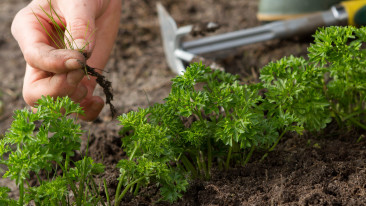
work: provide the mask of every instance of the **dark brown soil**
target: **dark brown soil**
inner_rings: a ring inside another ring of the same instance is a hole
[[[193,181],[184,198],[174,205],[366,205],[366,143],[364,138],[357,142],[364,132],[358,131],[340,132],[333,123],[325,132],[316,134],[307,134],[303,136],[288,135],[270,155],[262,162],[254,161],[261,157],[262,153],[255,154],[251,162],[244,168],[239,167],[226,172],[215,170],[211,181]],[[162,101],[170,91],[170,79],[175,76],[168,68],[165,61],[156,10],[156,0],[123,0],[123,8],[118,38],[104,75],[111,82],[114,96],[114,104],[117,111],[117,115]],[[19,48],[10,33],[11,21],[17,11],[31,0],[0,0],[0,78],[0,97],[3,104],[0,116],[0,135],[5,133],[11,122],[12,111],[26,106],[22,98],[22,81],[24,73],[25,63]],[[204,35],[211,35],[260,25],[255,16],[257,9],[257,0],[190,0],[184,1],[160,0],[180,26],[189,24],[200,25],[207,22],[215,22],[220,26],[216,31]],[[312,41],[311,36],[301,38],[297,37],[285,40],[276,40],[250,45],[231,51],[221,58],[213,59],[231,73],[239,74],[244,82],[257,81],[260,68],[269,62],[289,55],[306,56],[306,49]],[[85,148],[87,139],[90,133],[89,154],[93,159],[106,165],[106,173],[101,177],[106,178],[112,196],[117,185],[118,170],[114,166],[125,154],[120,148],[121,142],[118,132],[120,128],[117,120],[112,118],[109,108],[105,107],[97,121],[90,123],[82,122],[83,128],[89,132],[84,137],[83,148]],[[149,187],[136,197],[127,196],[122,205],[151,205],[157,198],[157,188]],[[17,197],[17,191],[14,183],[6,179],[0,179],[0,186],[7,186],[13,189],[12,196]],[[102,88],[98,87],[95,93],[104,97]],[[198,38],[190,36],[186,39]],[[158,203],[164,205],[168,203]]]

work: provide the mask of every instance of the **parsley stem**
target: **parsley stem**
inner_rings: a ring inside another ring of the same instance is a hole
[[[203,169],[201,164],[199,152],[197,152],[196,156],[195,154],[196,158],[196,161],[198,169],[198,174],[201,179],[203,175],[202,176],[202,171]]]
[[[21,180],[19,187],[20,196],[19,199],[19,205],[23,205],[24,193],[24,180]]]
[[[64,172],[64,176],[66,179],[66,180],[70,186],[73,193],[76,198],[78,195],[77,190],[73,182],[71,181],[73,180],[70,180],[67,174],[69,174]],[[62,171],[66,171],[65,170],[61,163],[57,162],[57,166],[58,164],[59,166],[62,170]]]
[[[199,120],[203,120],[203,119],[201,111],[196,108],[193,110],[196,112],[194,112],[199,118]]]
[[[250,151],[247,155],[245,159],[245,161],[244,161],[242,166],[244,167],[249,161],[256,147],[257,146],[252,146]]]
[[[262,157],[260,161],[261,162],[268,156],[269,152],[273,151],[274,149],[280,141],[284,135],[287,131],[287,127],[281,134],[275,143]]]
[[[88,179],[89,180],[87,185],[90,185],[90,191],[91,195],[96,197],[98,198],[94,200],[97,202],[99,202],[103,205],[101,206],[106,206],[105,202],[100,200],[102,199],[99,194],[98,188],[102,188],[101,187],[100,183],[98,186],[95,182],[92,176],[88,176],[87,180]],[[106,196],[108,195],[108,191],[106,191]],[[109,201],[107,199],[107,203],[110,205]],[[103,179],[103,184],[105,181],[105,179]],[[109,199],[109,197],[106,198]],[[97,205],[96,203],[95,205]]]
[[[135,146],[129,158],[129,160],[132,160],[133,159],[136,152],[138,148],[139,143],[135,142],[134,143]]]
[[[287,127],[281,134],[274,145],[267,151],[269,152],[273,151],[284,135],[287,131]]]
[[[126,172],[124,173],[123,174],[119,180],[119,181],[115,195],[115,206],[119,205],[117,204],[119,195],[120,195],[120,193],[123,183],[124,177],[125,179]]]
[[[351,122],[365,130],[366,130],[366,125],[365,125],[358,121],[353,118],[349,118],[349,119]]]
[[[211,140],[212,139],[208,138],[208,147],[207,156],[208,160],[207,161],[208,163],[207,164],[208,176],[210,177],[212,165],[212,149]]]
[[[123,183],[124,178],[126,174],[125,172],[121,177],[117,186],[117,189],[115,195],[115,206],[117,206],[119,202],[120,202],[119,197]],[[129,158],[130,162],[132,160],[138,148],[139,143],[135,142],[134,143],[135,146]]]
[[[207,167],[206,164],[203,152],[201,151],[199,151],[199,161],[201,162],[201,166],[204,173],[205,179],[208,180],[209,180],[210,176],[209,175],[208,165]]]
[[[138,193],[141,183],[142,182],[138,182],[134,191],[134,192],[135,197]]]
[[[105,192],[108,205],[109,206],[111,206],[110,198],[109,193],[107,187],[106,181],[107,180],[103,179],[103,183]]]
[[[78,205],[82,205],[83,199],[81,198],[86,197],[82,194],[87,194],[87,191],[85,191],[89,188],[85,188],[86,176],[87,175],[86,173],[87,161],[85,157],[84,157],[81,163],[81,172],[80,170],[81,175],[81,179],[79,185],[79,193],[78,191],[79,197],[77,204]]]
[[[192,163],[189,161],[187,157],[183,154],[181,157],[181,159],[183,163],[184,167],[185,166],[187,170],[191,172],[192,176],[192,178],[197,178],[198,175],[196,170]]]
[[[347,115],[345,114],[343,114],[341,115],[345,117],[342,118],[344,122],[346,120],[352,118],[355,116],[361,115],[361,114],[366,112],[362,109],[361,109],[359,110],[358,110]]]
[[[69,155],[66,155],[65,163],[64,170],[63,172],[65,173],[63,175],[65,176],[67,172],[69,163]]]
[[[142,180],[146,178],[146,176],[144,176],[134,181],[127,185],[119,196],[116,202],[115,201],[115,206],[118,206],[122,199],[129,189],[131,187]],[[156,175],[154,174],[150,175],[148,176],[151,176]]]
[[[233,147],[231,146],[230,148],[229,146],[229,150],[225,165],[225,170],[227,171],[229,168],[230,161]]]
[[[36,173],[36,176],[38,180],[40,185],[42,185],[42,181],[43,182],[40,177],[38,173]]]

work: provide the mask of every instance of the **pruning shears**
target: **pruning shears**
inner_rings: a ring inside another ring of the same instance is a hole
[[[183,42],[182,40],[184,36],[192,32],[193,26],[189,25],[178,28],[174,20],[160,3],[157,4],[157,7],[165,54],[168,65],[174,73],[181,74],[185,71],[183,61],[190,62],[195,56],[230,49],[237,47],[264,41],[279,38],[287,38],[293,36],[314,32],[318,27],[329,26],[339,26],[352,25],[357,26],[366,25],[366,0],[352,0],[341,2],[340,4],[332,6],[329,10],[303,17],[289,20],[273,22],[260,26],[221,34]]]

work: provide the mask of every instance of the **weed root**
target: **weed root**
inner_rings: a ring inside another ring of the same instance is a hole
[[[83,66],[86,70],[86,72],[88,75],[96,77],[96,82],[102,87],[106,97],[106,104],[109,104],[112,117],[113,118],[114,118],[116,114],[116,110],[114,106],[111,101],[113,100],[113,96],[112,91],[111,82],[106,79],[105,76],[97,72],[96,69],[89,66],[85,64],[83,64]]]

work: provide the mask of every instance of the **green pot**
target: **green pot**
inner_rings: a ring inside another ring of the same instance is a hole
[[[269,21],[294,18],[301,16],[310,14],[316,12],[327,10],[332,6],[342,1],[340,0],[259,0],[259,4],[258,19],[262,21]]]

